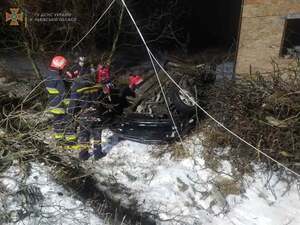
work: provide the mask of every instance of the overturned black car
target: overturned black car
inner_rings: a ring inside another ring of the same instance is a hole
[[[114,133],[122,138],[138,142],[151,144],[154,143],[164,143],[169,142],[178,138],[178,134],[172,121],[161,90],[154,72],[145,74],[143,83],[136,92],[137,96],[133,98],[128,97],[121,115],[115,115],[113,120],[107,125]],[[203,113],[194,104],[194,102],[185,95],[193,96],[193,100],[204,106],[207,104],[207,91],[215,81],[216,74],[214,66],[209,65],[189,66],[185,66],[172,63],[167,63],[166,69],[183,90],[179,90],[165,74],[161,71],[159,74],[167,97],[169,108],[173,116],[180,135],[186,135],[196,124],[203,117]],[[114,88],[113,93],[117,96],[120,90]]]

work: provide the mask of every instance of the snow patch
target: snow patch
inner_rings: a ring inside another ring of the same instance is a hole
[[[120,187],[118,194],[121,202],[126,205],[129,195],[140,211],[152,213],[158,217],[158,224],[164,225],[185,224],[243,225],[271,225],[288,224],[293,225],[300,224],[300,204],[297,185],[296,183],[291,184],[290,190],[286,191],[288,187],[284,181],[278,179],[278,175],[274,173],[271,178],[265,174],[256,173],[254,177],[245,177],[243,181],[236,181],[232,174],[232,165],[227,161],[222,161],[217,172],[205,167],[205,162],[202,156],[204,150],[201,143],[202,137],[197,134],[185,141],[185,147],[190,150],[191,157],[181,160],[175,160],[167,153],[157,159],[153,153],[161,146],[146,145],[129,141],[116,141],[108,144],[110,150],[106,158],[85,165],[94,171],[99,183],[104,182]]]
[[[31,169],[29,177],[24,176],[24,172],[15,162],[15,165],[10,167],[2,176],[0,180],[0,184],[5,187],[7,194],[2,196],[0,194],[1,199],[0,214],[5,214],[11,216],[3,224],[25,225],[46,224],[61,225],[59,224],[70,225],[84,225],[82,224],[98,225],[105,224],[103,220],[100,219],[94,214],[92,209],[76,198],[69,192],[59,185],[51,178],[47,167],[34,163],[31,164]],[[3,218],[0,217],[0,223]]]

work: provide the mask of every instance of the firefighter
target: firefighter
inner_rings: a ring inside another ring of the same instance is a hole
[[[80,148],[79,157],[81,160],[85,160],[89,159],[92,154],[95,160],[97,160],[107,155],[102,151],[101,138],[102,132],[104,119],[104,115],[107,111],[107,108],[104,107],[104,101],[110,100],[109,96],[111,91],[111,87],[110,68],[108,65],[103,66],[99,64],[96,72],[96,76],[92,75],[83,77],[79,81],[80,85],[77,85],[76,93],[80,96],[80,108],[81,110],[79,114],[79,126],[78,143],[76,147]],[[92,152],[89,151],[92,145]],[[91,141],[93,142],[91,146]]]
[[[110,67],[109,65],[105,65],[99,64],[97,68],[97,71],[96,82],[99,83],[105,84],[110,82],[111,80],[110,71]]]
[[[82,56],[79,56],[75,64],[72,69],[69,73],[68,77],[72,77],[72,81],[70,89],[70,95],[68,101],[68,106],[66,112],[67,116],[66,118],[68,126],[65,129],[65,136],[64,134],[65,142],[65,148],[68,149],[76,148],[77,136],[77,124],[74,118],[83,106],[81,103],[82,99],[82,92],[78,91],[82,88],[90,86],[95,83],[86,78],[91,74],[91,69],[87,62],[86,57]]]
[[[44,74],[46,88],[48,95],[48,102],[47,111],[55,116],[53,118],[53,122],[54,138],[57,140],[62,140],[64,136],[65,118],[66,113],[65,108],[63,101],[66,93],[65,82],[64,84],[65,75],[65,71],[69,63],[67,59],[63,56],[58,55],[52,59],[46,74]]]
[[[142,83],[144,81],[142,77],[139,75],[135,74],[131,74],[129,77],[129,89],[134,93],[134,97],[133,95],[134,98],[136,94],[135,91]]]
[[[108,111],[101,103],[103,100],[103,93],[98,89],[97,91],[83,94],[84,103],[85,105],[80,113],[79,120],[80,127],[79,128],[79,134],[78,141],[80,148],[79,157],[81,160],[85,160],[89,159],[92,154],[95,160],[97,160],[105,156],[107,154],[102,151],[102,146],[101,139],[103,127],[104,120],[105,116],[103,115]],[[92,146],[92,150],[90,154],[89,150]]]
[[[96,81],[96,83],[99,83],[103,85],[103,93],[107,95],[108,95],[109,100],[111,100],[110,97],[111,90],[112,88],[112,84],[110,70],[110,65],[107,63],[103,65],[101,64],[99,64],[97,68]]]
[[[78,85],[76,91],[80,98],[80,111],[78,115],[79,125],[78,143],[71,149],[80,149],[79,156],[80,160],[88,160],[93,154],[95,161],[105,156],[107,154],[102,149],[101,137],[103,128],[106,121],[110,119],[111,113],[107,107],[111,102],[107,97],[110,93],[111,89],[111,85],[106,85],[111,83],[109,70],[104,76],[98,76],[103,74],[99,73],[99,66],[96,77],[92,74],[87,74],[75,79],[81,85]],[[135,97],[135,90],[144,80],[138,75],[131,75],[129,78],[129,85],[122,93],[121,99],[126,99],[127,96],[131,96]],[[107,87],[107,91],[103,89]],[[91,149],[92,147],[92,151],[88,151]]]
[[[123,101],[127,101],[127,97],[136,97],[136,89],[141,85],[144,80],[143,79],[140,75],[132,74],[130,74],[129,79],[129,85],[121,88],[120,95],[121,99],[123,99]],[[126,107],[125,105],[124,107]]]

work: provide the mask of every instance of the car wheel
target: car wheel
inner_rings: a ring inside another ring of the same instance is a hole
[[[184,79],[181,80],[183,81],[179,82],[179,84],[182,89],[181,91],[179,88],[174,85],[168,90],[168,95],[171,104],[179,115],[185,115],[187,116],[195,112],[195,103],[196,101],[195,96],[195,92],[193,89],[193,84],[192,80]]]

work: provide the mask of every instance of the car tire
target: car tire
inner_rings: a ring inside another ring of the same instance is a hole
[[[194,102],[189,99],[184,93],[188,94],[190,96],[196,101],[194,97],[195,96],[195,92],[193,89],[193,81],[188,79],[182,79],[178,82],[179,86],[184,90],[181,90],[176,86],[172,84],[168,91],[168,97],[170,101],[170,103],[176,111],[180,116],[189,116],[190,114],[195,112],[195,106]]]

